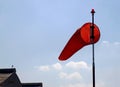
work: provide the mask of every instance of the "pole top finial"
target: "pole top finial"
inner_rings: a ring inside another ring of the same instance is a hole
[[[91,12],[93,15],[95,13],[94,9],[92,9]]]

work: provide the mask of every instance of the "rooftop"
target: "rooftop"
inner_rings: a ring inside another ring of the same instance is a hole
[[[8,77],[12,75],[12,73],[16,72],[16,69],[14,68],[10,69],[0,69],[0,84],[5,81]]]
[[[42,83],[22,83],[22,87],[42,87]]]

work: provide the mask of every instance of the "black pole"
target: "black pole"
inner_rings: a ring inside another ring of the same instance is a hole
[[[93,8],[91,12],[92,16],[92,23],[90,28],[91,36],[90,36],[92,47],[92,58],[93,56],[92,61],[92,70],[93,82],[93,87],[95,87],[95,65],[94,52],[94,14],[95,12]]]

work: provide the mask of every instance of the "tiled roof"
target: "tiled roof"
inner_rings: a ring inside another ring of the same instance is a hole
[[[19,81],[19,78],[17,77],[16,70],[15,68],[9,68],[9,69],[0,69],[0,87],[4,84],[5,84],[5,81],[10,81],[10,78],[12,78],[12,81],[15,81],[16,82],[16,79],[18,80],[17,82],[18,84],[15,83],[15,84],[12,84],[12,85],[17,85],[17,86],[13,86],[13,87],[18,87],[19,86],[19,87],[43,87],[43,86],[41,82],[40,83],[22,83]],[[14,77],[14,76],[16,76]],[[16,77],[16,78],[15,78]],[[8,85],[8,84],[7,84]]]
[[[0,84],[5,81],[8,77],[12,75],[12,73],[16,72],[17,71],[13,68],[11,69],[0,69]]]
[[[8,74],[3,74],[5,73],[1,74],[0,72],[0,84],[6,80],[11,74],[12,73]]]

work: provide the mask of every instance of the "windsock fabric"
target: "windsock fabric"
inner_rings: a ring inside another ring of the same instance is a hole
[[[91,33],[90,35],[91,30],[90,32],[90,26],[93,24],[89,22],[90,23],[85,23],[81,28],[77,29],[77,30],[70,39],[62,51],[59,57],[59,60],[63,61],[68,59],[69,58],[75,53],[82,48],[87,45],[90,45],[91,43],[91,38],[90,37]],[[95,43],[99,40],[100,36],[100,32],[98,27],[96,27],[98,26],[94,24],[94,39],[93,43]]]

